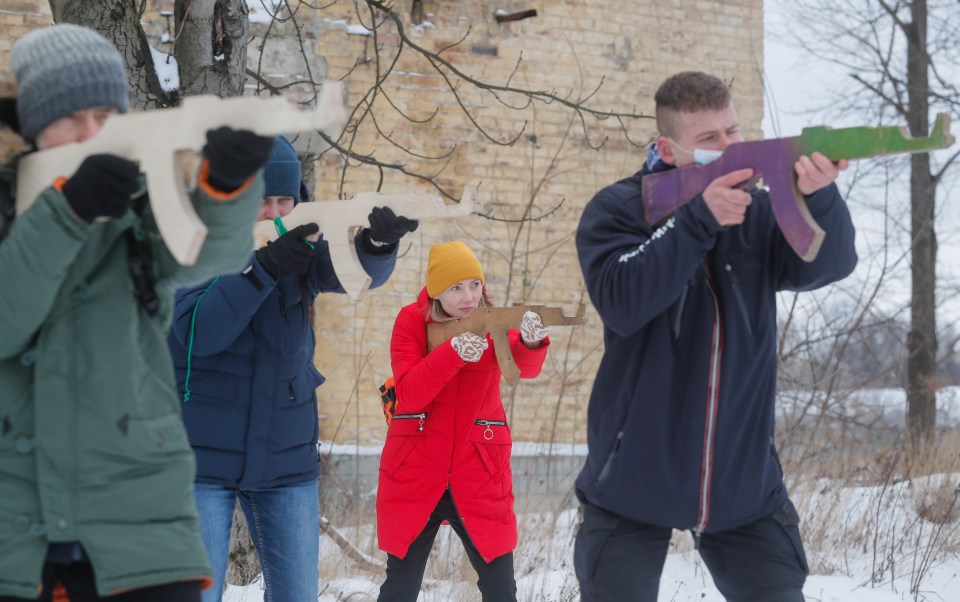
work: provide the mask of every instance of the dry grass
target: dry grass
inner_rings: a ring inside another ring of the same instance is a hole
[[[933,566],[960,553],[960,433],[942,432],[936,449],[924,458],[909,462],[903,440],[895,431],[821,425],[823,433],[792,432],[793,441],[781,446],[789,489],[803,520],[801,527],[813,574],[865,576],[864,586],[879,586],[894,579],[908,579],[914,594],[922,589],[923,580]],[[520,599],[539,602],[571,602],[580,598],[572,564],[573,542],[578,519],[571,493],[546,496],[517,491],[520,541],[514,560]],[[425,574],[421,602],[480,601],[475,574],[456,535],[446,526],[438,534]],[[322,540],[320,567],[321,589],[341,600],[363,601],[376,599],[383,572],[363,569],[338,549],[328,537]],[[353,497],[341,491],[323,503],[326,516],[363,554],[383,560],[375,541],[375,494]],[[688,533],[674,532],[670,552],[691,552],[692,542]],[[335,479],[324,484],[325,490],[332,493],[339,489]]]
[[[866,570],[869,585],[878,585],[896,578],[908,579],[916,596],[930,567],[960,553],[960,486],[960,432],[941,431],[936,448],[922,457],[911,457],[901,432],[847,426],[841,429],[829,429],[828,433],[804,433],[793,441],[803,441],[804,446],[787,450],[785,465],[791,492],[803,519],[802,529],[812,572],[819,574],[860,575]]]

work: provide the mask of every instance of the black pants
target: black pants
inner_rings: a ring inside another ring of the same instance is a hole
[[[721,594],[730,602],[804,602],[802,587],[809,571],[798,527],[800,517],[790,501],[772,515],[741,527],[717,533],[706,533],[701,536],[699,552]],[[637,523],[589,504],[583,504],[583,522],[576,537],[574,555],[575,568],[580,587],[582,602],[656,602],[660,579],[673,529]]]
[[[416,602],[420,589],[429,554],[441,523],[446,519],[463,543],[469,560],[478,576],[478,586],[484,602],[516,602],[516,582],[514,576],[512,552],[498,557],[487,564],[483,559],[471,541],[461,522],[448,489],[441,498],[420,535],[414,541],[403,559],[388,554],[386,579],[380,589],[378,602]]]
[[[66,565],[48,563],[44,565],[43,576],[43,593],[37,598],[29,599],[0,596],[0,602],[25,602],[29,600],[48,602],[52,601],[52,592],[57,582],[63,585],[67,591],[70,602],[201,602],[201,583],[197,581],[186,581],[133,590],[104,598],[97,595],[95,587],[94,576],[91,565],[85,562]]]

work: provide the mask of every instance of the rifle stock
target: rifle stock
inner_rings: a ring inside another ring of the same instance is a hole
[[[543,324],[549,326],[571,326],[585,324],[585,303],[579,303],[576,316],[566,316],[562,308],[518,303],[509,307],[497,308],[486,307],[476,309],[465,319],[427,324],[427,350],[431,351],[451,338],[465,332],[471,332],[482,337],[489,333],[493,341],[498,364],[507,383],[512,385],[519,380],[520,370],[513,358],[509,343],[508,330],[518,329],[523,316],[528,310],[537,313],[541,318]]]
[[[351,200],[319,201],[297,204],[289,214],[280,220],[284,231],[309,223],[318,223],[328,245],[332,264],[339,280],[347,294],[355,301],[359,301],[371,285],[371,279],[362,268],[355,245],[355,234],[358,229],[368,225],[368,216],[373,208],[388,206],[397,214],[413,219],[451,219],[466,216],[477,210],[476,187],[467,187],[459,203],[447,205],[438,195],[359,193]],[[274,221],[259,221],[254,226],[255,247],[260,247],[278,237],[278,228]]]
[[[835,129],[824,126],[805,128],[801,136],[735,143],[726,148],[720,158],[705,165],[693,165],[647,175],[642,179],[642,194],[645,216],[648,223],[656,224],[703,192],[711,181],[720,176],[742,168],[753,168],[755,182],[760,177],[768,190],[777,222],[790,247],[806,262],[816,258],[825,235],[808,210],[804,197],[797,188],[793,165],[800,156],[820,152],[833,161],[844,159],[858,159],[891,154],[924,152],[951,147],[955,139],[950,133],[950,116],[946,113],[939,113],[929,137],[911,138],[904,127],[858,127]]]
[[[151,207],[161,235],[173,256],[183,265],[193,265],[208,231],[197,215],[189,198],[179,153],[186,151],[200,152],[205,142],[206,131],[223,126],[248,130],[266,136],[340,127],[347,117],[342,101],[343,89],[341,82],[325,82],[316,110],[300,111],[286,98],[241,97],[225,99],[214,96],[187,97],[180,107],[112,116],[95,136],[81,143],[73,143],[32,153],[24,157],[18,166],[17,213],[22,213],[34,203],[41,192],[59,177],[72,175],[86,157],[96,154],[109,153],[138,163],[146,178]]]

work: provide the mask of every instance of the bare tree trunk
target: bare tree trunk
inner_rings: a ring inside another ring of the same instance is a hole
[[[176,55],[178,60],[181,82],[181,90],[185,96],[201,94],[212,94],[222,97],[234,97],[242,94],[245,79],[248,35],[249,31],[248,9],[244,0],[177,0],[175,6]]]
[[[235,506],[233,521],[231,529],[227,571],[225,581],[233,585],[244,586],[253,582],[261,570],[257,553],[251,538],[245,516],[238,502]]]
[[[177,97],[162,90],[145,32],[141,26],[136,2],[129,0],[92,0],[85,2],[66,0],[49,0],[55,22],[79,24],[94,29],[113,42],[123,56],[130,82],[130,102],[132,107],[153,108],[177,104]]]
[[[937,352],[938,345],[936,326],[936,271],[937,241],[934,227],[936,186],[930,172],[930,157],[928,153],[916,153],[911,158],[911,220],[912,262],[911,327],[908,337],[908,424],[912,453],[921,455],[932,447],[936,432]],[[927,0],[915,0],[911,6],[911,23],[903,27],[908,38],[907,61],[908,121],[913,136],[925,136],[929,130],[929,61],[927,45]]]

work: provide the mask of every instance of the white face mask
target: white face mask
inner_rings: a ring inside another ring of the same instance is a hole
[[[711,150],[696,148],[692,151],[689,150],[680,145],[670,137],[671,142],[682,151],[692,155],[695,163],[699,165],[705,165],[715,160],[721,156],[723,152],[722,150]]]
[[[717,159],[722,155],[723,151],[721,150],[710,150],[695,148],[693,154],[694,162],[700,165],[704,165]]]

